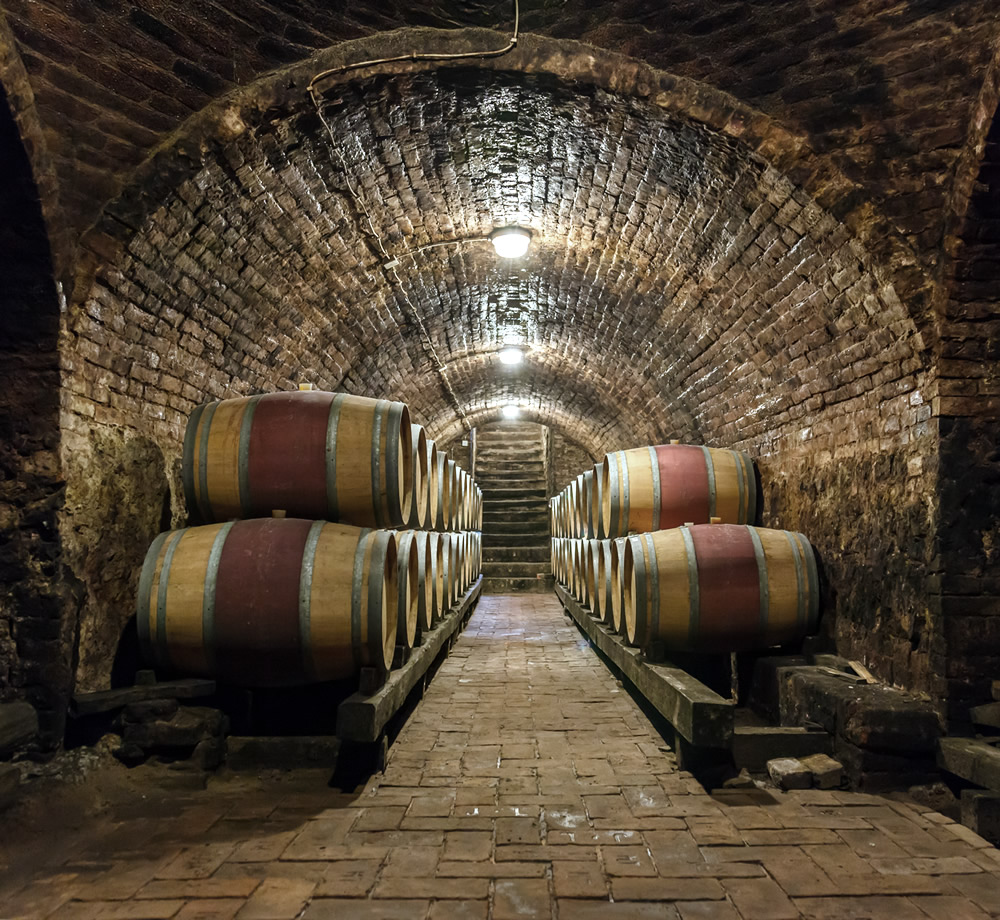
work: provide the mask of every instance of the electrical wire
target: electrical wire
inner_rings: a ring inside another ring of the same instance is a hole
[[[308,85],[307,91],[321,122],[326,130],[341,167],[349,194],[363,218],[362,230],[375,244],[382,259],[381,267],[396,288],[410,318],[417,327],[426,353],[437,373],[448,398],[466,430],[471,431],[472,425],[448,378],[445,364],[441,360],[419,312],[407,293],[397,272],[398,258],[390,256],[366,204],[352,180],[346,162],[331,125],[323,114],[321,101],[316,88],[317,84],[336,75],[366,68],[408,61],[442,61],[493,58],[505,55],[517,46],[519,26],[519,0],[514,0],[514,25],[511,37],[503,48],[478,52],[444,53],[418,53],[358,62],[323,71],[315,75]],[[487,240],[488,236],[466,240],[444,241],[428,244],[400,254],[413,257],[417,252],[453,243]]]
[[[418,52],[387,58],[375,59],[343,65],[323,71],[315,75],[308,85],[307,90],[312,96],[316,84],[328,78],[345,72],[388,64],[409,61],[441,61],[500,57],[510,52],[517,46],[519,29],[519,0],[514,0],[514,24],[512,33],[508,42],[503,48],[478,52],[442,53],[430,53]]]

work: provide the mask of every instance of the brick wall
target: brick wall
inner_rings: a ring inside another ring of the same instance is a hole
[[[552,430],[549,460],[554,473],[554,495],[558,493],[581,473],[593,469],[595,463],[601,460],[602,456],[592,456],[588,450],[580,444],[572,440],[560,431]]]

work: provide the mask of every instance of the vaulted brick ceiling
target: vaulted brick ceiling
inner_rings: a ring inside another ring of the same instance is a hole
[[[454,436],[462,422],[484,422],[511,400],[569,432],[595,452],[613,445],[675,437],[728,440],[794,437],[803,405],[871,373],[863,364],[891,347],[899,366],[914,350],[914,327],[890,290],[876,281],[857,242],[803,193],[738,142],[644,102],[536,76],[468,69],[371,79],[341,87],[323,106],[337,149],[312,110],[253,127],[181,184],[135,237],[114,269],[102,274],[95,297],[131,302],[180,331],[178,365],[203,367],[187,383],[218,394],[301,380],[406,399],[437,436]],[[483,242],[464,242],[510,222],[532,228],[534,242],[526,259],[505,263]],[[396,286],[365,226],[364,207],[389,253],[400,260]],[[519,369],[500,365],[497,352],[507,340],[524,344],[527,359]],[[409,255],[417,246],[456,242]]]

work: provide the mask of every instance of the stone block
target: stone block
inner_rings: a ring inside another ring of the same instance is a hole
[[[1000,845],[1000,792],[966,789],[961,791],[961,820],[964,825],[995,845]]]
[[[812,786],[812,773],[798,758],[779,758],[767,762],[767,769],[772,781],[782,789],[806,789]]]
[[[0,705],[0,754],[8,753],[30,740],[38,733],[39,725],[37,713],[32,705],[26,702],[13,702]]]
[[[842,764],[826,754],[820,753],[802,758],[802,764],[812,773],[813,785],[821,789],[830,789],[840,787],[844,772]]]
[[[772,721],[777,721],[779,717],[779,670],[791,667],[807,666],[807,659],[802,656],[766,656],[757,659],[754,663],[750,694],[750,704],[752,708]]]
[[[941,733],[940,721],[931,704],[904,692],[881,685],[865,684],[846,674],[842,677],[812,668],[783,668],[779,673],[780,713],[782,724],[791,725],[817,724],[831,734],[863,749],[894,754],[931,754]]]
[[[970,715],[971,720],[974,725],[1000,729],[1000,702],[994,702],[970,708]]]
[[[20,784],[21,778],[19,769],[11,764],[0,764],[0,812],[8,808],[15,802]]]
[[[227,745],[227,767],[236,771],[267,769],[335,768],[341,743],[339,738],[332,736],[298,736],[262,737],[229,737]]]
[[[825,732],[808,730],[798,726],[738,726],[733,730],[732,753],[735,766],[755,772],[763,772],[768,761],[780,758],[802,758],[812,754],[829,753],[832,748],[832,738]]]
[[[228,721],[221,711],[204,707],[186,707],[179,709],[168,718],[157,718],[150,721],[126,723],[123,734],[124,745],[136,745],[146,750],[169,748],[193,748],[202,741],[219,737],[224,734]]]
[[[937,714],[929,702],[914,699],[889,688],[865,686],[856,701],[848,705],[842,733],[847,740],[867,749],[889,752],[907,752],[931,754],[941,733],[941,727]]]

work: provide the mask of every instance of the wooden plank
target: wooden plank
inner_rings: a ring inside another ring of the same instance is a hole
[[[682,737],[695,746],[711,748],[728,748],[732,745],[734,705],[682,670],[669,664],[652,664],[645,660],[638,650],[627,646],[616,636],[595,620],[561,585],[556,584],[556,593],[565,608],[599,650],[624,674],[657,711],[661,713]]]
[[[130,687],[95,692],[77,693],[72,697],[70,710],[72,715],[87,715],[111,711],[133,703],[163,699],[185,699],[209,696],[215,692],[216,684],[214,680],[204,679],[184,679],[150,684],[140,684]]]
[[[411,650],[409,661],[401,668],[391,671],[385,684],[371,696],[356,692],[338,706],[336,735],[343,741],[372,743],[378,740],[387,722],[400,708],[410,692],[427,671],[444,645],[460,627],[466,615],[478,598],[481,590],[483,577],[480,576],[461,601],[434,629],[423,632],[421,645]]]
[[[937,763],[939,767],[972,783],[996,791],[1000,791],[1000,749],[981,740],[957,737],[946,737],[938,739]]]

